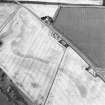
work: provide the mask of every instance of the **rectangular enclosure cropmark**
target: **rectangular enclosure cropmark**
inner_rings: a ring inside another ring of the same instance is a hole
[[[51,30],[42,23],[33,15],[27,10],[23,8],[20,8],[17,13],[12,20],[3,30],[0,34],[1,37],[4,42],[4,44],[2,49],[0,52],[0,61],[1,65],[4,69],[4,70],[8,75],[21,90],[35,105],[38,104],[38,105],[44,103],[47,96],[52,85],[58,69],[58,67],[62,59],[65,50],[55,39],[51,37]]]
[[[96,72],[98,72],[103,79],[104,77],[105,73],[105,8],[101,6],[100,7],[84,6],[86,7],[80,6],[70,6],[68,7],[62,7],[54,23],[54,28],[61,33],[63,37],[67,39],[68,41],[74,45],[75,49],[79,49],[76,51],[94,68],[95,68]]]

